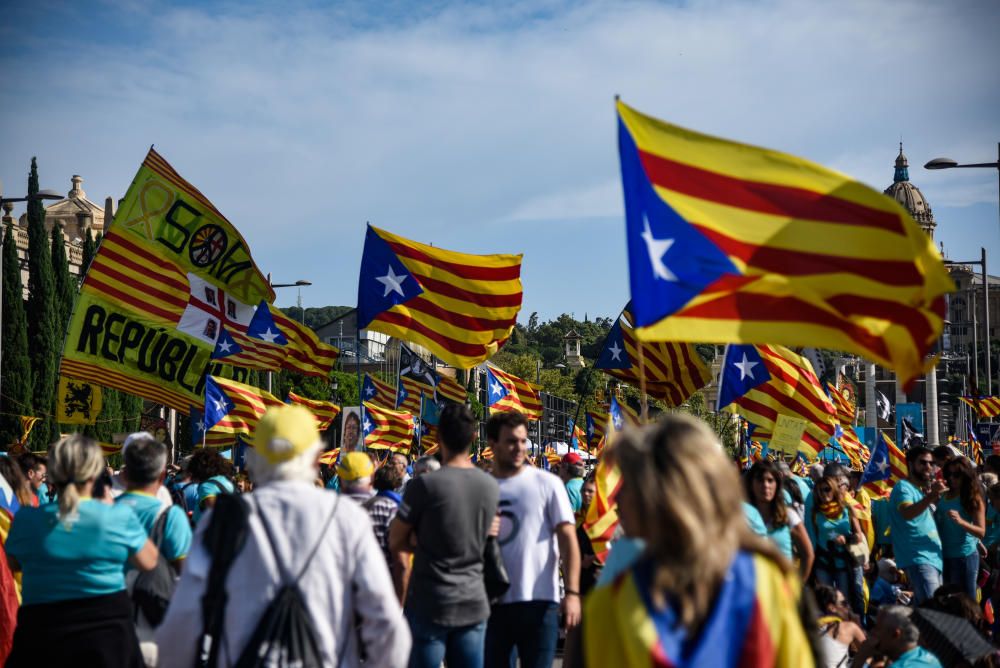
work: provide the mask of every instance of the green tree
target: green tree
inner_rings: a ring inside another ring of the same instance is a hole
[[[92,436],[100,441],[111,443],[115,433],[119,432],[121,426],[122,412],[121,399],[122,393],[112,389],[104,388],[102,395],[102,409],[94,423]]]
[[[65,332],[71,315],[75,300],[77,288],[75,281],[70,272],[65,246],[64,236],[61,225],[54,224],[51,233],[51,253],[56,300],[57,326],[58,342],[62,343],[65,337]]]
[[[88,269],[97,251],[97,245],[91,228],[87,228],[86,235],[82,251],[82,257],[81,268],[79,276],[79,284],[82,285]]]
[[[57,297],[48,237],[45,231],[44,208],[40,200],[29,200],[27,210],[29,242],[29,295],[27,311],[28,319],[28,334],[32,349],[33,407],[36,416],[41,418],[32,431],[31,442],[33,450],[43,450],[59,436],[58,426],[52,417],[55,405],[56,370],[60,352]],[[37,162],[33,156],[29,175],[28,194],[29,198],[39,192]]]
[[[2,361],[2,382],[0,386],[4,409],[0,415],[0,447],[4,447],[20,439],[22,430],[18,414],[32,414],[31,364],[28,352],[28,332],[20,265],[16,244],[16,232],[13,225],[8,225],[4,235],[2,251],[3,255],[2,330]]]

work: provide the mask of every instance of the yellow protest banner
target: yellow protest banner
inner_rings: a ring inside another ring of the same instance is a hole
[[[102,406],[102,392],[100,386],[85,381],[62,375],[59,380],[57,395],[56,420],[63,424],[94,424]]]
[[[124,391],[188,413],[192,407],[202,407],[205,374],[240,378],[230,366],[214,362],[211,356],[223,329],[245,331],[260,301],[273,302],[273,290],[250,256],[248,246],[237,231],[198,190],[179,176],[155,151],[150,150],[119,208],[86,275],[68,331],[60,369],[60,374]]]
[[[805,420],[785,415],[778,415],[769,445],[769,449],[794,455],[798,452],[807,424]]]

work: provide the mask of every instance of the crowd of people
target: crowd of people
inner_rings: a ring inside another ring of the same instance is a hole
[[[0,661],[7,665],[160,666],[292,665],[450,667],[549,667],[561,652],[563,666],[888,666],[995,665],[993,604],[1000,600],[1000,456],[990,457],[980,469],[948,446],[932,451],[917,445],[906,450],[908,476],[874,499],[861,485],[858,473],[834,462],[797,476],[783,460],[763,459],[741,472],[704,422],[668,413],[652,425],[624,431],[601,454],[621,475],[616,497],[620,522],[608,553],[598,555],[583,523],[598,490],[594,472],[576,451],[549,467],[529,460],[527,419],[517,411],[493,414],[485,425],[489,465],[468,456],[480,430],[477,416],[457,403],[441,411],[438,454],[411,461],[404,454],[344,452],[334,466],[319,465],[323,443],[312,414],[300,406],[273,407],[259,421],[242,472],[212,449],[200,449],[174,467],[166,447],[147,432],[130,435],[123,447],[121,471],[109,471],[99,445],[83,435],[65,436],[46,452],[0,457],[0,471],[21,505],[9,524],[0,571]],[[973,634],[966,643],[933,629],[940,614]]]

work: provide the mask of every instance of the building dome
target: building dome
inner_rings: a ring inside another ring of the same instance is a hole
[[[927,234],[933,238],[933,231],[936,226],[930,206],[919,189],[909,181],[908,170],[908,163],[900,142],[900,150],[895,162],[894,183],[883,192],[893,198],[906,209]]]

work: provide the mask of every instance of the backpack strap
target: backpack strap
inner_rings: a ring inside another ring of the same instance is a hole
[[[159,551],[161,547],[164,539],[166,522],[170,506],[163,504],[158,512],[150,531],[149,538],[156,546]]]
[[[276,543],[271,529],[262,512],[258,499],[254,497],[253,502],[255,506],[273,555],[283,584],[290,585],[298,582],[302,577],[314,558],[331,523],[339,505],[341,495],[337,494],[332,508],[315,543],[298,574],[294,579],[290,579],[284,570],[276,548]]]

